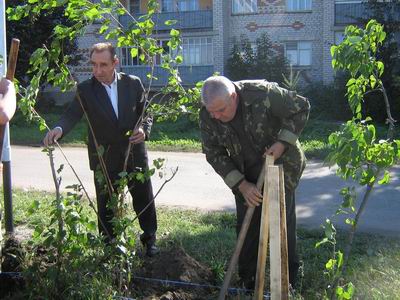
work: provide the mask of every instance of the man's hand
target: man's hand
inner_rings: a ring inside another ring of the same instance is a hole
[[[263,199],[261,194],[257,188],[256,185],[245,180],[244,180],[239,184],[238,188],[239,190],[242,194],[246,202],[247,206],[252,207],[258,206],[262,203],[262,199]]]
[[[50,145],[54,144],[60,137],[61,139],[62,134],[62,130],[60,128],[56,127],[48,132],[44,138],[43,141],[44,146],[47,147]]]
[[[135,144],[137,144],[143,142],[145,139],[145,133],[142,127],[140,127],[136,132],[135,130],[129,138],[129,142]]]
[[[266,148],[266,150],[264,154],[264,156],[268,155],[272,155],[274,157],[274,161],[275,161],[281,157],[286,148],[286,147],[282,142],[278,141],[276,141],[270,148]]]
[[[0,94],[5,95],[9,88],[9,87],[13,88],[14,86],[12,82],[12,81],[9,80],[5,78],[1,78],[0,83]]]

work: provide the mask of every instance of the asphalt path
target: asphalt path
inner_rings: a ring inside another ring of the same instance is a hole
[[[235,211],[235,205],[233,196],[222,180],[207,163],[203,154],[199,153],[149,152],[150,161],[157,158],[165,158],[165,168],[161,177],[156,174],[153,178],[153,187],[156,192],[166,179],[170,177],[174,169],[178,166],[178,171],[174,179],[167,184],[156,199],[156,205],[213,211]],[[332,218],[341,201],[339,193],[341,188],[351,184],[351,182],[345,182],[336,176],[334,170],[330,169],[319,161],[309,161],[302,178],[296,194],[297,208],[297,221],[299,225],[314,228],[318,228],[326,218]],[[360,231],[386,234],[400,236],[400,166],[395,166],[391,173],[392,177],[390,185],[377,187],[372,193],[368,204],[359,224]],[[46,154],[38,147],[12,146],[12,185],[17,188],[54,191],[49,160]],[[87,152],[85,148],[63,148],[63,150],[88,191],[90,196],[94,197],[93,173],[89,169]],[[65,164],[62,174],[62,188],[78,182],[59,150],[55,150],[55,165]],[[358,188],[357,193],[361,198],[363,194],[363,189]],[[337,224],[343,224],[342,220]]]

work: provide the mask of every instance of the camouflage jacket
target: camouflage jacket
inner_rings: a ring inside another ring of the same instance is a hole
[[[266,147],[270,147],[275,141],[283,141],[288,147],[276,164],[283,164],[285,175],[285,187],[294,190],[297,185],[305,165],[305,158],[298,142],[298,138],[308,119],[310,107],[307,99],[280,87],[275,83],[261,80],[244,81],[234,82],[239,98],[239,103],[242,103],[242,118],[244,125],[244,131],[261,157],[264,153]],[[200,125],[203,151],[207,160],[230,188],[234,188],[244,177],[244,161],[241,155],[241,145],[236,133],[228,123],[224,123],[212,118],[203,105],[200,112]]]

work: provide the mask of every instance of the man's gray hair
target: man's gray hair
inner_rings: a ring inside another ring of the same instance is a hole
[[[223,76],[211,76],[205,80],[202,89],[202,102],[205,106],[209,104],[216,98],[228,100],[228,97],[235,91],[235,87],[233,83],[227,78]]]

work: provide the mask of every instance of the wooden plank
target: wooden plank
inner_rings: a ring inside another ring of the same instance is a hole
[[[263,299],[264,291],[265,275],[265,271],[267,252],[268,246],[269,224],[269,216],[268,212],[269,208],[269,183],[268,185],[269,172],[271,168],[278,168],[273,166],[274,161],[272,156],[267,156],[265,164],[265,174],[263,196],[263,201],[261,217],[260,232],[258,254],[257,269],[256,273],[255,292],[255,299],[259,300]]]
[[[229,264],[228,269],[225,276],[224,281],[219,294],[218,300],[222,300],[226,298],[225,297],[228,287],[240,254],[247,232],[253,215],[254,213],[255,207],[248,207],[246,212],[236,244],[235,249]],[[263,166],[257,181],[256,186],[260,191],[264,183],[265,173],[265,166]]]
[[[281,300],[289,300],[289,282],[288,259],[288,254],[287,237],[286,214],[285,194],[284,181],[284,173],[283,166],[279,164],[279,192],[280,208],[281,232],[280,230],[281,236],[281,257],[282,279],[282,291]]]
[[[281,285],[281,246],[280,225],[280,221],[279,184],[279,167],[269,168],[268,169],[268,187],[269,208],[270,230],[270,280],[271,300],[280,300],[282,292]]]

